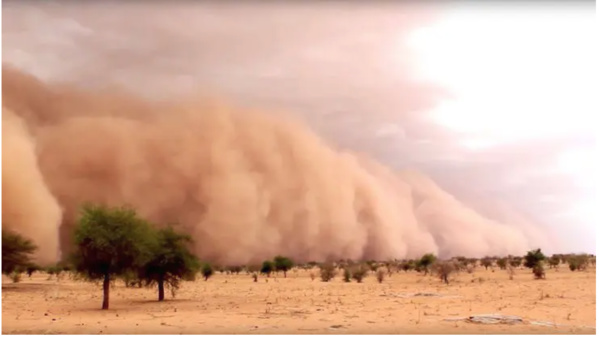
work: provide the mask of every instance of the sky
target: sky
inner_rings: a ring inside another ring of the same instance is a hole
[[[138,2],[108,2],[94,6],[65,1],[44,3],[5,1],[3,5],[3,60],[47,80],[66,80],[93,87],[115,83],[153,99],[202,92],[213,92],[256,107],[271,107],[275,113],[291,113],[301,118],[319,134],[337,146],[363,152],[396,169],[415,168],[430,175],[440,185],[481,212],[498,216],[510,211],[555,231],[561,237],[564,251],[595,251],[597,165],[594,115],[599,109],[593,89],[597,88],[597,36],[592,5],[573,2],[559,6],[553,2],[519,5],[474,5],[468,1],[417,7],[411,4],[340,5],[332,1],[323,5],[240,3],[224,4],[180,2],[142,4]]]

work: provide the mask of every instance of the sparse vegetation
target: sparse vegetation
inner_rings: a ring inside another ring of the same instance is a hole
[[[545,273],[543,265],[540,263],[538,264],[532,268],[535,279],[544,279],[545,277]]]
[[[551,256],[551,257],[548,261],[550,268],[557,269],[561,261],[560,256],[559,256],[555,254]]]
[[[535,249],[537,250],[532,250],[528,252],[524,259],[524,266],[532,269],[535,279],[541,279],[545,278],[545,272],[542,263],[546,258],[544,254],[542,253],[540,249]]]
[[[378,283],[382,283],[384,280],[385,276],[385,272],[381,269],[379,269],[376,274],[376,276]]]
[[[263,262],[259,273],[264,274],[268,277],[270,277],[271,273],[275,270],[275,265],[273,261],[268,260]]]
[[[210,263],[203,263],[201,266],[201,267],[200,271],[205,281],[207,281],[214,273],[214,269]]]
[[[545,255],[542,253],[540,249],[535,249],[537,250],[532,250],[528,252],[524,259],[524,266],[527,268],[531,268],[531,269],[540,264],[546,259]]]
[[[276,256],[274,259],[274,263],[275,271],[282,271],[284,275],[285,279],[287,274],[287,273],[294,265],[293,261],[289,258],[281,256]]]
[[[492,258],[488,257],[485,257],[480,260],[481,266],[485,267],[485,270],[488,270],[489,267],[492,267],[493,263],[493,262]]]
[[[437,275],[441,280],[447,284],[449,284],[449,277],[455,270],[456,272],[456,265],[453,263],[449,261],[440,261],[436,263],[435,262],[434,269],[436,271]]]
[[[507,268],[508,262],[507,258],[498,258],[496,262],[497,266],[502,270],[505,270]]]
[[[333,263],[324,263],[319,266],[320,272],[320,277],[323,282],[328,282],[333,279],[336,275],[336,269]]]
[[[430,253],[422,256],[422,258],[417,262],[416,267],[417,267],[419,271],[423,271],[426,276],[429,272],[431,267],[435,262],[437,259],[435,255]]]
[[[2,233],[2,273],[9,276],[16,270],[20,269],[21,271],[31,265],[31,256],[37,249],[36,245],[30,240],[14,232],[6,229],[3,224]]]
[[[576,255],[573,255],[569,256],[567,262],[568,260],[569,269],[572,271],[584,271],[588,267],[590,259],[588,255],[584,254],[580,254]]]
[[[356,265],[352,267],[351,271],[352,277],[356,282],[361,283],[363,280],[367,275],[369,271],[369,267],[362,265]]]
[[[520,257],[509,257],[509,263],[512,267],[517,268],[521,266],[522,262],[522,258]]]

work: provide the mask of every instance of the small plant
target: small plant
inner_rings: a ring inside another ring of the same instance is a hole
[[[443,261],[435,264],[435,268],[434,268],[437,274],[437,275],[440,279],[441,280],[447,284],[449,284],[449,275],[454,272],[456,268],[454,264],[448,261]]]
[[[320,276],[322,281],[324,282],[328,282],[333,279],[336,275],[336,270],[334,264],[330,263],[325,263],[320,265]]]
[[[415,262],[412,260],[408,260],[410,261],[405,261],[401,263],[401,269],[405,271],[403,272],[408,272],[409,270],[413,270],[415,265]]]
[[[507,270],[509,277],[510,281],[511,279],[512,281],[515,274],[515,270],[514,267],[510,264],[509,266],[508,264]]]
[[[385,272],[381,269],[379,269],[376,274],[376,276],[378,283],[382,283],[384,280],[385,276]]]
[[[212,266],[208,263],[204,263],[201,267],[200,271],[206,282],[214,273],[214,270]]]
[[[345,267],[343,270],[343,281],[347,283],[351,282],[352,275],[349,267]]]
[[[9,276],[12,282],[15,283],[19,283],[21,280],[21,270],[17,268],[11,272]]]
[[[538,263],[535,267],[532,268],[535,279],[544,279],[545,277],[545,272],[542,264]]]
[[[357,265],[352,268],[352,278],[357,281],[355,282],[361,283],[366,276],[367,276],[369,269],[367,266],[361,265]]]

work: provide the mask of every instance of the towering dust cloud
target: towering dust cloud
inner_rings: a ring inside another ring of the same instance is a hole
[[[48,84],[3,65],[3,224],[29,236],[40,246],[39,257],[50,258],[60,242],[62,250],[68,250],[72,229],[82,202],[93,202],[115,205],[130,204],[143,216],[158,224],[177,223],[194,238],[194,250],[201,258],[220,263],[252,263],[281,254],[300,260],[349,259],[381,259],[415,257],[428,252],[449,256],[453,255],[520,254],[537,244],[525,230],[487,219],[465,206],[416,171],[395,172],[366,157],[334,149],[300,123],[256,111],[249,111],[224,104],[205,102],[153,103],[119,92],[88,92],[71,87]]]

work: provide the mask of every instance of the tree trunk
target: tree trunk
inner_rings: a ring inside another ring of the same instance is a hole
[[[158,282],[158,290],[159,294],[158,297],[158,301],[163,301],[164,299],[164,281],[161,277]]]
[[[284,278],[286,278],[286,270],[283,271],[284,275]]]
[[[110,277],[108,273],[107,272],[104,276],[103,287],[103,299],[102,310],[108,310],[109,308],[109,302],[110,282]]]

